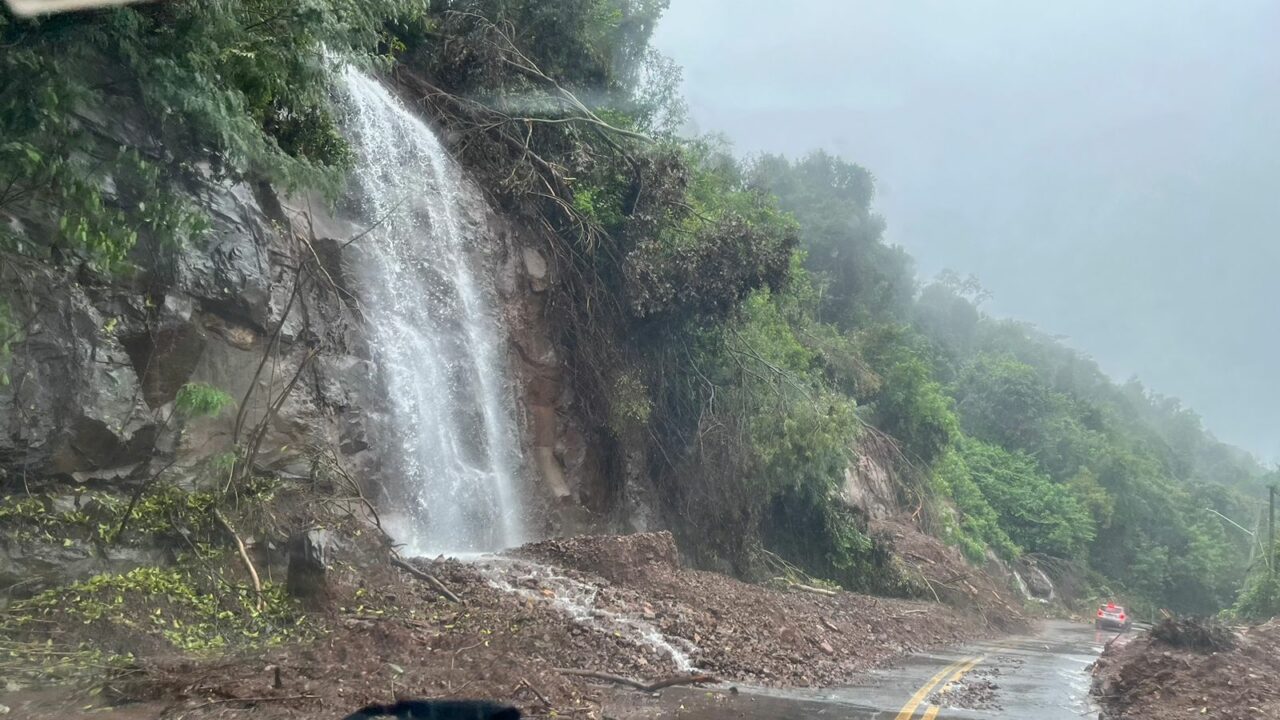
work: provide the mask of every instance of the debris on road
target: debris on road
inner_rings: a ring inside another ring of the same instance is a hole
[[[519,705],[531,717],[599,718],[606,698],[615,693],[600,682],[619,683],[635,678],[660,678],[631,685],[648,689],[720,678],[760,685],[816,686],[846,683],[862,671],[906,654],[965,641],[985,633],[980,619],[937,603],[871,597],[842,591],[829,596],[779,590],[681,566],[671,534],[651,533],[627,536],[582,537],[531,544],[504,556],[465,562],[454,560],[350,563],[338,557],[324,605],[308,616],[310,638],[254,653],[221,658],[168,652],[138,657],[126,675],[108,680],[100,697],[132,713],[127,720],[140,720],[166,708],[191,720],[247,718],[277,720],[338,715],[355,707],[407,697],[483,697]],[[65,693],[23,703],[20,715],[38,720],[72,717],[88,699]],[[67,624],[68,642],[88,641],[102,630],[84,624]],[[139,646],[125,624],[110,638],[124,648]],[[439,591],[444,585],[456,602]]]
[[[1104,709],[1104,717],[1114,720],[1260,720],[1280,717],[1280,619],[1237,632],[1216,622],[1191,619],[1170,619],[1128,642],[1111,644],[1094,666],[1094,692]]]

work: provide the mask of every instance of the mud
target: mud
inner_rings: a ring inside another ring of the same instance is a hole
[[[464,605],[450,603],[417,578],[390,566],[361,567],[332,588],[329,605],[313,616],[322,630],[317,641],[229,657],[210,658],[157,654],[140,659],[130,673],[106,683],[98,696],[71,693],[0,695],[18,718],[75,718],[85,706],[111,704],[120,718],[305,718],[334,716],[369,703],[412,697],[486,698],[516,704],[531,717],[601,718],[603,704],[619,691],[609,683],[558,673],[557,668],[592,670],[648,681],[683,674],[693,667],[729,682],[782,686],[835,685],[908,652],[960,642],[984,632],[973,618],[939,604],[892,600],[842,593],[834,597],[769,589],[711,573],[682,569],[669,534],[577,539],[531,545],[503,559],[415,561],[456,593]]]
[[[1026,632],[1031,626],[1023,607],[1023,600],[1014,594],[1008,586],[998,582],[992,573],[985,572],[969,563],[957,548],[921,531],[907,516],[873,521],[869,528],[871,536],[881,545],[890,550],[906,570],[907,576],[924,585],[926,593],[951,606],[965,608],[978,615],[993,628],[1009,633]]]
[[[555,563],[560,566],[598,572],[614,578],[613,592],[632,604],[632,611],[649,617],[664,635],[682,640],[697,648],[693,656],[696,667],[731,679],[756,685],[827,686],[847,681],[863,670],[902,655],[934,647],[954,644],[979,634],[978,623],[971,617],[939,604],[839,593],[835,598],[803,591],[785,592],[712,573],[679,568],[674,544],[666,532],[605,538],[586,537],[540,543],[522,548],[518,554]]]
[[[1175,647],[1145,632],[1128,642],[1112,643],[1097,662],[1094,671],[1094,690],[1106,712],[1106,717],[1118,720],[1179,720],[1195,718],[1222,720],[1242,720],[1280,717],[1280,619],[1263,625],[1238,630],[1234,649],[1217,652]]]

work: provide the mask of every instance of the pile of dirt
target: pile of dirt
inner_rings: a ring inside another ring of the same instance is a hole
[[[616,686],[559,669],[601,672],[648,681],[705,672],[724,680],[773,685],[829,685],[850,681],[858,672],[908,652],[960,642],[982,632],[973,618],[936,603],[888,600],[847,593],[784,592],[711,573],[681,569],[669,534],[651,534],[623,537],[579,538],[530,545],[506,557],[468,563],[415,561],[415,567],[435,576],[463,602],[451,603],[415,575],[387,564],[345,569],[329,595],[332,604],[311,618],[322,627],[318,640],[229,658],[143,657],[128,675],[108,684],[105,695],[118,703],[146,703],[144,716],[156,717],[156,709],[195,720],[206,717],[301,718],[339,716],[352,708],[399,697],[481,697],[515,703],[532,717],[567,716],[600,719],[604,702]],[[9,705],[23,717],[67,717],[85,701],[68,696],[64,706]]]
[[[613,537],[580,537],[533,544],[516,552],[561,567],[600,573],[616,581],[610,592],[652,623],[664,635],[689,645],[695,666],[726,678],[761,685],[811,686],[833,685],[850,680],[861,670],[884,663],[901,654],[960,642],[981,632],[973,618],[936,603],[879,598],[844,592],[786,591],[750,584],[719,574],[679,568],[674,540],[665,532]]]
[[[877,543],[891,551],[896,561],[902,563],[904,576],[921,582],[924,592],[949,605],[970,609],[981,616],[990,626],[1004,632],[1026,631],[1031,625],[1022,607],[1022,599],[1013,597],[1009,588],[996,580],[992,575],[969,563],[958,549],[931,535],[924,533],[907,517],[871,521],[868,533]]]
[[[666,531],[625,535],[582,536],[531,543],[513,550],[510,554],[596,574],[610,581],[622,583],[640,580],[651,573],[661,571],[672,572],[679,569],[679,555],[673,536]]]
[[[1112,643],[1094,666],[1094,691],[1104,708],[1106,717],[1118,720],[1176,720],[1196,718],[1223,720],[1242,720],[1280,717],[1280,619],[1235,633],[1233,649],[1218,651],[1211,649],[1221,638],[1207,644],[1197,641],[1191,647],[1171,645],[1152,633],[1145,633],[1126,643]],[[1217,630],[1202,629],[1187,633],[1188,627],[1198,623],[1184,620],[1178,622],[1179,638],[1199,639],[1219,635]]]

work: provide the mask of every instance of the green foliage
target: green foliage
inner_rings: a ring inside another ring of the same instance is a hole
[[[285,187],[324,184],[345,161],[346,150],[329,110],[326,52],[374,51],[385,36],[385,23],[420,13],[406,0],[286,2],[282,0],[233,0],[226,2],[177,1],[22,21],[0,13],[0,74],[7,78],[0,98],[0,209],[30,219],[36,228],[48,226],[50,258],[58,262],[69,254],[104,270],[120,269],[143,234],[162,244],[197,237],[207,225],[198,211],[182,199],[181,186],[209,178],[267,178]],[[25,239],[10,237],[8,250],[35,254],[47,243],[29,234]],[[124,147],[107,138],[127,139]]]
[[[1032,448],[1043,432],[1040,424],[1052,415],[1054,398],[1033,368],[1008,356],[980,355],[962,370],[954,391],[964,430],[975,437],[1011,448]]]
[[[954,403],[940,383],[935,380],[928,362],[920,351],[908,344],[910,335],[898,328],[879,326],[863,333],[859,339],[859,348],[880,377],[879,390],[870,397],[876,425],[899,441],[907,455],[926,465],[932,463],[959,435],[960,425],[953,407]]]
[[[406,0],[179,0],[32,21],[0,16],[0,209],[22,231],[0,230],[0,249],[105,270],[125,270],[138,244],[159,247],[200,236],[208,224],[188,199],[203,182],[267,181],[285,190],[334,187],[350,157],[330,111],[328,71],[337,57],[362,57],[371,64],[398,63],[398,79],[421,78],[435,100],[427,109],[459,140],[454,148],[506,207],[545,231],[562,268],[554,297],[588,414],[612,435],[620,458],[644,457],[694,547],[747,573],[765,545],[812,572],[855,587],[897,582],[860,524],[836,499],[864,420],[897,439],[912,473],[929,480],[945,535],[977,563],[989,548],[1007,558],[1026,551],[1083,559],[1139,603],[1205,612],[1226,605],[1243,573],[1248,541],[1207,510],[1246,520],[1265,473],[1252,458],[1211,438],[1194,412],[1133,382],[1117,387],[1093,362],[1026,324],[990,319],[979,309],[985,294],[975,280],[946,275],[917,293],[909,255],[885,243],[870,171],[820,151],[796,161],[768,155],[744,166],[714,140],[677,140],[679,71],[648,44],[667,0],[447,0],[425,4]],[[35,497],[0,506],[0,518],[41,539],[80,537],[102,543],[170,532],[204,546],[214,497],[161,484],[137,498],[126,539],[111,536],[125,511],[119,499],[93,497],[64,512]],[[106,579],[82,590],[109,606],[104,597],[173,595],[188,614],[207,616],[188,576],[144,575]],[[174,410],[185,418],[217,415],[233,404],[230,395],[208,385],[189,384],[178,392]],[[1239,601],[1241,612],[1262,613],[1274,596],[1274,576],[1255,573]],[[0,304],[0,377],[19,328]],[[216,642],[209,626],[168,639],[188,649]]]
[[[777,210],[770,197],[743,186],[732,160],[704,147],[695,146],[684,155],[692,174],[680,211],[671,213],[654,234],[639,239],[628,253],[624,265],[624,286],[631,311],[637,318],[681,322],[691,317],[713,318],[727,314],[755,289],[768,288],[776,292],[783,286],[797,239],[795,223]]]
[[[1015,544],[1029,551],[1070,558],[1080,555],[1094,538],[1095,530],[1090,516],[1066,489],[1053,483],[1037,466],[1033,459],[1020,453],[1012,453],[998,446],[971,439],[960,442],[960,450],[974,483],[1000,518],[1000,525]]]
[[[1257,488],[1262,474],[1255,461],[1213,440],[1192,412],[1135,384],[1116,386],[1089,360],[1026,324],[989,319],[979,308],[987,295],[976,280],[945,273],[915,298],[908,257],[883,243],[883,221],[873,212],[874,180],[866,170],[821,152],[796,161],[769,155],[755,162],[748,173],[751,184],[777,194],[780,207],[794,213],[800,225],[801,243],[822,322],[806,326],[803,334],[832,388],[858,398],[872,423],[895,438],[910,461],[929,478],[942,533],[977,563],[989,548],[1008,558],[1025,551],[1087,560],[1137,603],[1206,613],[1224,605],[1243,572],[1244,536],[1207,511],[1248,518],[1247,499],[1224,486]]]
[[[1078,473],[1066,482],[1066,488],[1081,506],[1092,516],[1095,527],[1106,527],[1110,525],[1114,513],[1115,501],[1111,494],[1099,482],[1096,475],[1087,468],[1082,468]]]
[[[464,96],[482,97],[507,114],[518,117],[564,114],[565,102],[547,89],[546,77],[573,91],[582,94],[602,117],[644,132],[673,128],[682,116],[682,104],[676,92],[679,82],[679,70],[649,45],[649,39],[668,0],[567,0],[551,3],[528,0],[452,0],[433,5],[437,33],[451,38],[455,45],[436,42],[437,36],[413,32],[402,36],[409,48],[410,64],[447,84],[452,91]],[[504,54],[510,40],[541,74],[515,72]]]
[[[962,453],[954,448],[948,450],[933,467],[931,480],[936,493],[951,501],[952,508],[943,508],[943,538],[958,546],[970,560],[976,563],[984,563],[988,546],[1004,559],[1012,559],[1020,553],[1020,548],[1011,540],[1001,524],[1000,517],[975,481]]]
[[[216,589],[189,571],[141,566],[124,574],[104,574],[18,602],[8,608],[0,633],[13,636],[44,622],[74,622],[106,628],[111,626],[158,636],[179,650],[192,652],[278,644],[306,629],[302,617],[279,585],[268,582],[263,585],[263,609],[259,610],[257,593],[247,584],[224,585]]]
[[[212,510],[225,500],[217,491],[187,491],[168,482],[158,481],[139,497],[130,514],[124,537],[117,536],[129,499],[108,492],[89,490],[75,496],[73,507],[64,507],[49,497],[40,495],[8,496],[0,506],[0,520],[10,538],[21,541],[93,545],[124,545],[176,541],[191,543],[198,549],[211,551],[217,540]],[[241,500],[264,504],[270,500],[276,488],[276,482],[267,477],[256,477],[237,488]],[[216,472],[220,458],[214,457],[210,470]]]
[[[1258,562],[1248,576],[1230,614],[1235,617],[1251,621],[1264,621],[1280,615],[1280,572],[1277,572],[1277,560],[1280,560],[1280,553],[1273,551],[1262,562]]]
[[[821,278],[825,288],[819,318],[846,328],[905,317],[915,291],[911,258],[900,248],[883,243],[884,219],[872,210],[875,191],[873,175],[863,168],[819,150],[793,162],[780,156],[768,155],[759,158],[749,170],[750,183],[777,196],[780,207],[794,214],[801,226],[806,252],[806,267]]]
[[[37,642],[7,638],[5,630],[0,627],[0,670],[11,685],[21,685],[25,681],[40,687],[48,687],[58,684],[89,683],[118,673],[122,675],[138,665],[132,652],[107,652],[86,642],[69,647],[51,647],[48,642]]]
[[[1248,538],[1208,511],[1245,520],[1251,513],[1248,499],[1232,488],[1259,482],[1261,471],[1251,459],[1223,449],[1177,402],[1149,394],[1136,382],[1116,387],[1093,363],[1025,324],[989,319],[975,308],[983,293],[975,286],[952,277],[925,289],[916,310],[916,326],[928,334],[936,374],[951,379],[963,428],[976,437],[1029,459],[1054,487],[1062,487],[1088,517],[1096,537],[1087,547],[1090,565],[1112,578],[1112,585],[1129,595],[1132,605],[1150,608],[1165,606],[1184,612],[1210,613],[1226,605],[1243,575]],[[1024,541],[1002,510],[1002,524],[1017,544]]]
[[[176,411],[182,416],[187,418],[208,417],[216,416],[236,402],[227,392],[213,386],[203,383],[188,383],[180,387],[175,396],[174,405]]]
[[[830,389],[818,354],[802,340],[813,320],[803,299],[790,292],[776,294],[758,290],[745,301],[737,317],[718,328],[698,333],[686,349],[681,341],[674,365],[662,372],[660,418],[673,425],[666,430],[679,438],[691,433],[699,439],[682,461],[670,502],[698,534],[694,556],[727,560],[739,573],[752,574],[759,564],[762,544],[814,575],[833,579],[852,587],[869,587],[882,577],[871,569],[874,550],[857,519],[836,500],[850,462],[859,427],[854,400]],[[793,288],[806,287],[802,273]]]
[[[645,386],[633,372],[624,372],[615,379],[610,402],[610,427],[617,436],[623,436],[632,431],[646,427],[652,412],[652,405]]]

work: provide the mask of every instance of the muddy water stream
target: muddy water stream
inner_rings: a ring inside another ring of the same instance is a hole
[[[616,607],[602,596],[603,582],[571,577],[553,566],[524,559],[495,555],[481,555],[467,558],[468,562],[483,573],[490,584],[497,589],[517,595],[531,602],[548,603],[573,620],[587,631],[618,635],[630,639],[638,645],[652,649],[660,657],[669,658],[681,672],[696,670],[692,655],[697,649],[682,638],[665,636],[654,624],[632,610]]]

